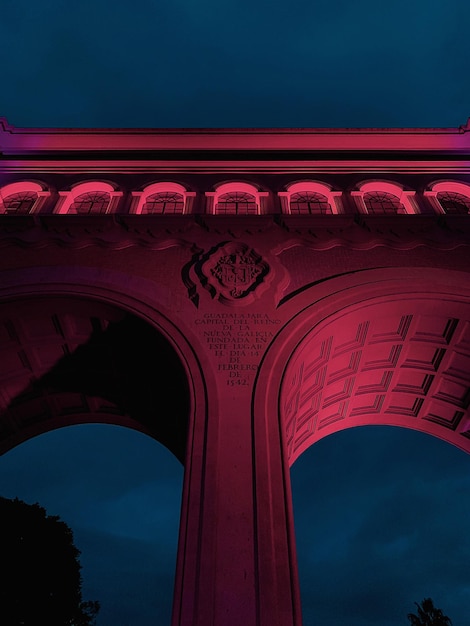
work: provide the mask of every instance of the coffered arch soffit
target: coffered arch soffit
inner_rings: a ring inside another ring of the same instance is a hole
[[[258,421],[268,420],[267,429],[279,423],[289,465],[293,463],[307,448],[320,439],[341,429],[363,425],[392,425],[411,428],[436,436],[470,453],[470,278],[468,274],[454,271],[400,268],[371,270],[331,280],[307,290],[288,303],[293,315],[271,344],[258,373],[254,405],[255,433]]]

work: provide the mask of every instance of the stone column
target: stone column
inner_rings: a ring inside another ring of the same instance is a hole
[[[204,414],[198,413],[190,436],[185,479],[173,626],[299,626],[301,622],[291,514],[290,487],[276,411],[269,416],[261,410],[259,420],[254,412],[253,397],[261,358],[268,343],[266,335],[250,335],[257,332],[266,333],[268,317],[266,313],[257,313],[258,317],[245,313],[227,319],[225,324],[202,326],[199,332],[207,348],[202,371],[210,372],[206,392],[207,407]]]

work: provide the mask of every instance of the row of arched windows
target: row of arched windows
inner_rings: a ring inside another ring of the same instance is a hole
[[[379,215],[420,213],[415,191],[406,190],[396,183],[381,181],[364,182],[350,193],[360,213]],[[311,181],[293,183],[279,193],[283,213],[297,215],[307,215],[339,214],[344,213],[343,192],[334,190],[327,184]],[[59,191],[59,199],[53,213],[64,214],[95,214],[112,213],[116,211],[123,192],[115,189],[110,183],[99,181],[79,183],[67,191]],[[206,213],[220,215],[255,215],[265,213],[265,200],[269,194],[246,182],[232,182],[219,185],[214,191],[206,192]],[[159,182],[148,186],[141,191],[133,191],[130,213],[141,214],[162,214],[171,215],[191,213],[193,199],[196,194],[177,183]],[[0,214],[26,214],[39,212],[50,193],[38,182],[18,182],[7,185],[0,189]],[[432,184],[423,194],[431,204],[435,212],[450,214],[470,214],[470,184],[448,181]]]

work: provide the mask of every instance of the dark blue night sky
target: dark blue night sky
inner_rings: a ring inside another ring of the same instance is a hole
[[[457,126],[465,122],[469,114],[470,83],[468,79],[470,6],[467,0],[395,0],[386,4],[370,0],[293,0],[284,3],[276,0],[143,0],[106,2],[102,0],[84,0],[68,3],[58,0],[3,0],[0,19],[2,71],[1,112],[16,126],[121,126],[180,127],[243,126],[248,127]]]
[[[470,117],[469,38],[470,4],[467,0],[396,0],[385,5],[371,0],[293,0],[281,3],[275,0],[136,0],[132,2],[3,0],[0,12],[0,57],[2,61],[0,113],[16,126],[129,127],[375,127],[460,126]],[[347,430],[317,443],[293,466],[292,477],[305,626],[403,626],[414,602],[430,595],[457,626],[467,625],[470,600],[470,540],[467,529],[470,518],[470,457],[453,447],[416,432],[382,427]],[[169,624],[183,468],[161,445],[138,433],[115,427],[94,425],[64,429],[33,439],[0,458],[0,494],[39,503],[72,526],[82,557],[85,599],[100,599],[102,607],[97,626],[165,626]]]

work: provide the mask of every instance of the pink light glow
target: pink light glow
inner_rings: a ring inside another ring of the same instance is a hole
[[[7,199],[19,194],[34,195],[36,199],[28,212],[37,212],[46,198],[50,196],[50,192],[44,189],[42,185],[36,182],[28,181],[23,181],[4,185],[0,190],[0,212],[7,212],[6,201]]]
[[[218,206],[223,196],[227,196],[231,194],[245,194],[245,199],[249,201],[250,196],[256,204],[255,213],[263,213],[262,199],[267,197],[270,194],[267,192],[259,191],[257,187],[245,182],[230,182],[218,185],[215,192],[206,192],[205,194],[207,198],[207,212],[209,213],[216,214]]]
[[[291,199],[294,194],[305,193],[318,194],[325,197],[331,209],[331,212],[335,214],[342,213],[343,209],[340,200],[342,193],[341,191],[333,191],[331,186],[320,182],[308,180],[294,183],[287,186],[287,191],[278,193],[281,200],[282,209],[284,213],[291,213]]]
[[[167,193],[180,195],[183,200],[183,209],[182,213],[189,213],[191,208],[192,200],[195,196],[195,192],[187,191],[183,185],[172,182],[159,182],[147,186],[141,191],[132,191],[133,201],[131,208],[131,213],[141,214],[148,198],[156,194]]]
[[[387,194],[396,197],[402,208],[397,210],[397,213],[405,213],[412,214],[419,213],[417,206],[413,201],[416,191],[404,190],[403,186],[397,183],[392,183],[388,181],[381,181],[377,180],[363,183],[358,185],[359,191],[352,191],[351,194],[356,200],[358,208],[362,213],[369,213],[366,200],[368,194],[376,194],[374,193]]]
[[[90,181],[75,185],[68,191],[59,191],[59,195],[61,199],[55,210],[56,213],[61,214],[69,213],[72,206],[78,199],[81,196],[92,193],[100,193],[109,194],[111,201],[106,212],[112,212],[115,207],[115,203],[122,195],[122,191],[116,191],[114,187],[109,183],[101,181]]]

